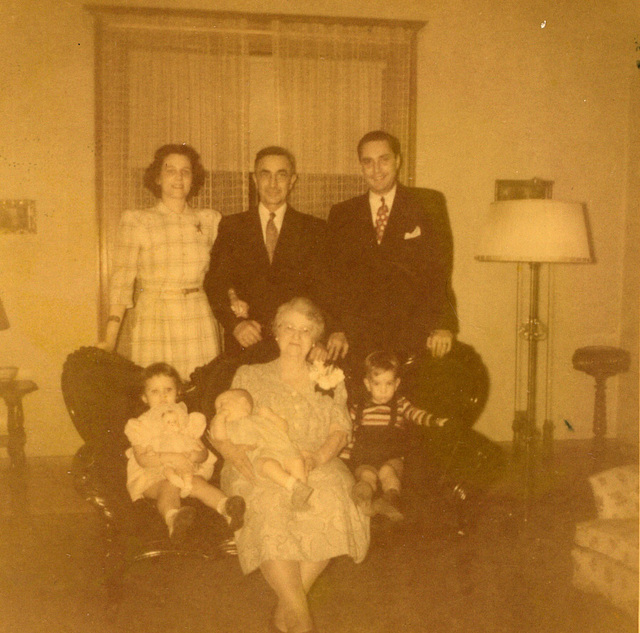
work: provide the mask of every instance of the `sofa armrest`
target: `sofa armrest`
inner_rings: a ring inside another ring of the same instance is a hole
[[[591,476],[589,480],[595,499],[598,517],[602,519],[624,519],[637,518],[639,514],[639,482],[637,465],[626,465],[606,470]]]
[[[115,494],[100,472],[100,457],[99,452],[91,443],[85,443],[76,453],[72,462],[71,473],[74,486],[79,495],[95,508],[108,525],[113,526],[119,522],[126,514],[126,506],[131,506],[131,502],[127,499],[122,499],[121,495]]]

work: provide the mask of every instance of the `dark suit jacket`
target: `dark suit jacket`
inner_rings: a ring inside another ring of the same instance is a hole
[[[238,346],[232,336],[233,330],[239,321],[231,311],[227,290],[233,286],[240,298],[248,302],[250,318],[259,322],[263,328],[263,335],[268,334],[277,308],[285,302],[297,296],[305,296],[316,302],[321,308],[325,308],[322,260],[326,237],[326,224],[323,220],[299,212],[288,206],[284,216],[272,263],[269,262],[257,208],[238,214],[222,217],[217,238],[212,248],[210,266],[204,282],[204,288],[216,317],[225,329],[229,351]],[[328,317],[327,327],[331,327],[331,321]]]
[[[428,334],[435,329],[458,330],[455,302],[450,283],[453,257],[451,231],[444,197],[440,192],[426,189],[407,188],[399,184],[382,242],[378,246],[372,220],[368,193],[334,205],[329,214],[326,264],[334,291],[332,309],[340,320],[354,352],[364,354],[375,349],[386,348],[411,353],[423,350]]]

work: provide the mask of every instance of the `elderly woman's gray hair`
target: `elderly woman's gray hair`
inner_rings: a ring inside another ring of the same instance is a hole
[[[296,312],[306,317],[313,325],[313,331],[311,332],[314,343],[318,341],[324,333],[325,323],[323,315],[320,309],[310,300],[305,297],[296,297],[281,305],[277,310],[273,324],[273,331],[275,336],[279,328],[282,324],[287,314],[291,312]]]

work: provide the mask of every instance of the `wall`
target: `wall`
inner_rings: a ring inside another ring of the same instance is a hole
[[[81,344],[90,344],[96,340],[96,258],[97,238],[94,195],[93,76],[93,41],[92,20],[79,4],[10,2],[0,5],[0,53],[6,62],[0,99],[0,184],[0,198],[31,198],[37,201],[37,235],[0,235],[0,291],[12,328],[0,334],[0,362],[19,366],[23,377],[33,378],[40,389],[26,398],[24,404],[28,436],[27,455],[69,454],[78,443],[78,438],[64,410],[59,387],[60,370],[66,354]]]
[[[540,178],[554,180],[554,198],[585,202],[590,220],[596,264],[556,266],[554,385],[552,396],[557,438],[589,437],[593,415],[593,378],[572,369],[571,358],[575,348],[591,344],[619,345],[625,215],[633,210],[628,206],[626,179],[629,160],[629,86],[638,80],[632,31],[631,6],[591,3],[588,9],[575,2],[501,4],[476,2],[464,11],[450,11],[446,4],[431,12],[424,39],[418,147],[423,151],[418,169],[429,183],[447,193],[456,245],[454,285],[461,296],[462,337],[477,346],[492,372],[493,394],[478,429],[508,439],[513,379],[515,271],[513,265],[480,263],[473,260],[475,236],[488,202],[492,199],[495,178]],[[609,419],[615,422],[618,379],[609,379]],[[637,338],[621,343],[637,354]],[[629,321],[637,322],[638,313],[626,304]],[[562,421],[570,421],[573,432]]]
[[[623,289],[637,292],[637,264],[628,239],[637,223],[637,207],[629,199],[639,186],[630,184],[630,86],[637,81],[633,42],[636,4],[630,0],[577,2],[542,0],[530,3],[471,0],[461,10],[459,2],[326,0],[321,8],[311,0],[256,2],[252,0],[170,1],[161,2],[121,1],[118,5],[298,13],[428,20],[419,38],[417,184],[440,189],[447,195],[455,239],[455,281],[461,321],[461,339],[474,345],[484,358],[492,376],[492,396],[477,428],[497,440],[509,440],[513,399],[513,347],[515,269],[509,265],[479,263],[473,259],[476,231],[493,194],[494,179],[539,177],[555,181],[554,198],[584,201],[589,211],[597,264],[559,267],[556,277],[557,297],[554,404],[557,420],[570,419],[576,431],[572,435],[562,424],[556,437],[589,437],[592,412],[591,379],[571,369],[570,357],[576,347],[589,344],[620,344],[637,348],[637,301],[623,300]],[[0,7],[0,49],[4,62],[4,80],[0,98],[0,198],[34,198],[38,205],[38,234],[0,237],[0,292],[13,327],[0,335],[1,364],[17,364],[40,388],[25,399],[29,455],[70,454],[80,444],[63,407],[59,386],[60,368],[68,351],[96,341],[97,251],[94,180],[93,81],[93,22],[80,0],[5,1]],[[630,410],[637,409],[637,393],[625,391],[618,408],[618,379],[611,379],[609,397],[609,418],[623,420],[626,434]]]
[[[620,377],[620,392],[619,409],[616,433],[624,444],[637,456],[639,443],[638,422],[639,418],[638,401],[638,360],[639,338],[638,316],[640,309],[638,301],[640,284],[640,216],[640,67],[632,80],[629,110],[630,122],[630,146],[628,168],[628,182],[627,209],[623,277],[623,292],[620,346],[632,351],[630,371]],[[640,36],[636,51],[636,60],[640,66]]]

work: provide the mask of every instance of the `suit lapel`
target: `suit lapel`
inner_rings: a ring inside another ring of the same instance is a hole
[[[408,198],[406,189],[398,183],[387,226],[384,233],[381,245],[388,241],[392,240],[398,236],[403,234],[406,228],[408,211]]]
[[[281,260],[286,260],[287,252],[294,248],[300,237],[301,230],[299,224],[297,213],[289,204],[283,218],[283,221],[274,253],[272,265],[276,264]]]
[[[252,208],[247,213],[247,235],[250,249],[259,254],[260,259],[264,260],[263,264],[268,267],[269,261],[261,225],[259,214],[257,208]]]
[[[354,217],[355,216],[357,223],[355,234],[362,237],[361,238],[366,245],[374,244],[377,245],[376,234],[375,228],[372,219],[371,208],[369,200],[369,194],[367,193],[357,198]]]

